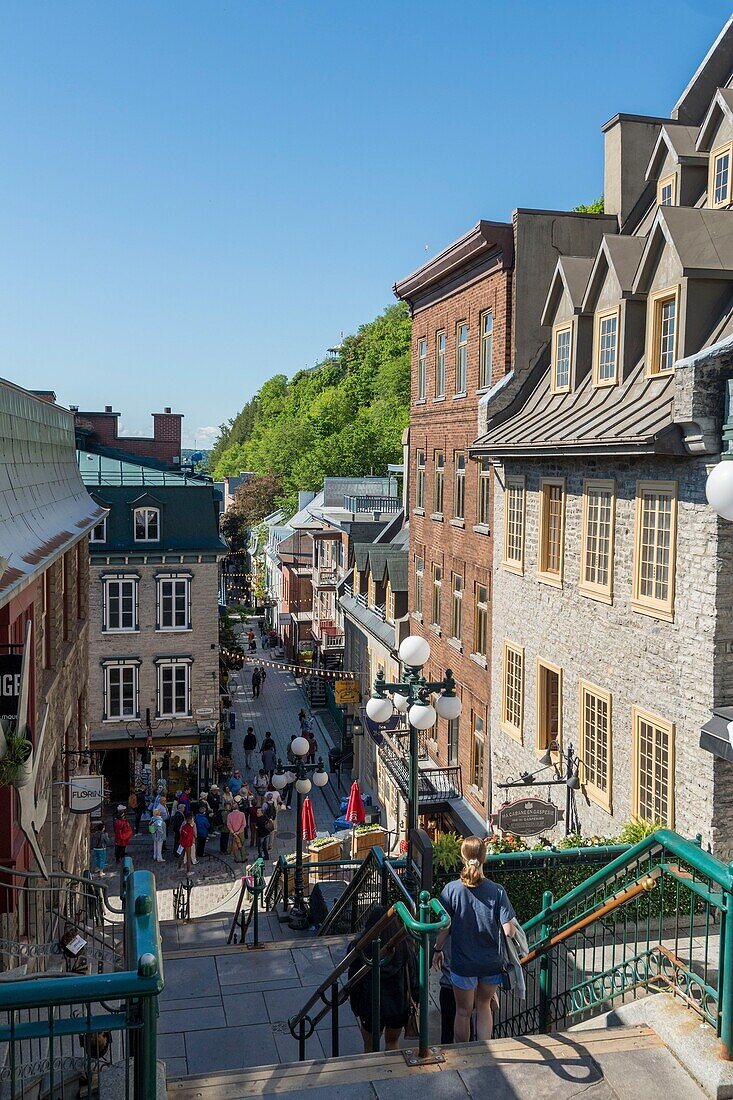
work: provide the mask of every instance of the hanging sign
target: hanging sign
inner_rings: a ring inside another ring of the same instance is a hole
[[[22,658],[21,654],[14,653],[12,654],[0,654],[0,720],[6,720],[15,722],[18,716],[21,682]]]
[[[501,807],[492,817],[493,824],[501,831],[519,836],[534,836],[542,834],[554,828],[563,817],[563,812],[552,803],[541,798],[529,797],[510,802]]]
[[[69,780],[69,805],[72,813],[81,814],[90,813],[102,806],[104,797],[104,776],[80,776]]]
[[[335,701],[337,705],[357,705],[360,701],[360,685],[358,680],[349,680],[337,679],[334,683],[334,689]]]

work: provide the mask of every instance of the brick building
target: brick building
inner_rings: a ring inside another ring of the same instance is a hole
[[[605,125],[605,210],[617,220],[594,250],[563,254],[545,283],[537,316],[547,340],[534,365],[525,362],[502,392],[487,395],[485,431],[471,453],[496,464],[491,723],[493,781],[538,769],[537,758],[549,749],[560,776],[569,744],[579,756],[578,820],[584,834],[612,835],[628,819],[659,821],[691,836],[700,831],[704,842],[726,859],[733,853],[733,752],[730,742],[733,530],[705,502],[705,481],[720,452],[725,386],[733,365],[733,278],[731,165],[733,134],[733,31],[729,23],[667,119],[619,115]]]
[[[88,533],[104,514],[104,506],[92,502],[78,474],[75,455],[73,416],[57,405],[53,393],[33,394],[4,380],[0,385],[0,661],[24,665],[29,685],[29,700],[24,714],[17,715],[17,700],[4,699],[4,730],[27,735],[34,749],[22,776],[0,787],[0,864],[24,870],[62,869],[78,873],[88,866],[88,816],[70,814],[66,784],[72,771],[84,772],[81,755],[88,746],[87,711],[88,646]]]
[[[169,406],[161,413],[153,413],[153,437],[119,436],[119,412],[114,412],[112,406],[106,406],[103,412],[80,411],[77,407],[72,406],[78,445],[82,450],[104,454],[110,457],[124,458],[131,455],[173,469],[181,466],[181,430],[183,414],[174,414]]]

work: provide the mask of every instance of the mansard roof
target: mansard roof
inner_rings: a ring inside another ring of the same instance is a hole
[[[681,124],[671,120],[663,125],[651,156],[645,177],[647,181],[658,179],[667,153],[671,154],[676,163],[703,165],[706,159],[705,154],[697,150],[696,145],[698,134],[698,128]]]
[[[706,115],[701,125],[696,143],[696,150],[706,153],[710,151],[713,133],[722,118],[726,118],[733,124],[733,89],[727,88],[718,88],[711,102]]]
[[[622,297],[628,297],[632,293],[634,277],[647,239],[643,237],[616,235],[604,235],[587,284],[582,304],[582,311],[587,312],[593,308],[608,270],[612,270],[620,286]]]
[[[659,208],[652,224],[634,282],[633,292],[643,292],[654,269],[661,248],[666,241],[676,256],[683,276],[714,279],[733,279],[733,218],[731,210],[666,206]]]
[[[558,259],[545,303],[541,321],[541,325],[551,325],[563,292],[566,292],[573,307],[574,312],[580,312],[583,297],[594,262],[593,257],[567,256],[562,256]]]

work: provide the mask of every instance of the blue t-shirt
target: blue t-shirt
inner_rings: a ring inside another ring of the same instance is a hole
[[[503,968],[500,925],[515,919],[514,910],[503,887],[486,878],[473,888],[466,887],[459,879],[446,884],[439,899],[451,917],[451,943],[452,955],[451,968],[454,973],[463,977],[476,978],[498,975]]]
[[[195,816],[195,822],[198,836],[205,838],[208,836],[211,826],[208,817],[203,813],[197,813]]]
[[[235,798],[240,792],[244,782],[241,778],[231,777],[226,785]]]

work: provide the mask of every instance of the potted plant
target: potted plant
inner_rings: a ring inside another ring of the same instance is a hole
[[[361,858],[366,855],[371,848],[375,846],[383,846],[385,839],[385,831],[381,825],[377,824],[365,824],[356,826],[352,834],[352,858],[356,859]]]
[[[0,785],[11,785],[17,788],[21,788],[29,783],[32,777],[32,755],[33,747],[31,742],[21,735],[12,732],[4,734],[5,751],[0,762]]]
[[[318,838],[308,843],[308,862],[312,863],[317,862],[326,862],[341,859],[342,853],[341,842],[331,836],[322,838]],[[312,881],[317,881],[323,877],[316,872],[311,872]]]
[[[461,866],[461,849],[462,839],[456,832],[449,832],[438,835],[433,844],[433,865],[435,870],[443,874],[458,873]]]

